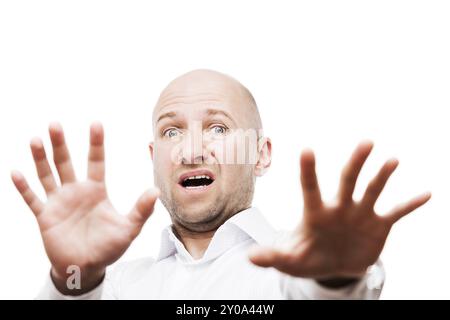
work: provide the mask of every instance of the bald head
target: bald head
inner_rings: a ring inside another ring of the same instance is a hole
[[[259,131],[263,128],[259,112],[254,98],[250,91],[237,80],[225,74],[216,71],[204,69],[198,69],[186,73],[171,81],[161,93],[153,113],[153,123],[155,126],[157,119],[157,115],[165,108],[175,105],[183,104],[192,106],[196,103],[200,104],[221,105],[227,106],[231,111],[236,112],[242,123],[244,128],[253,128]]]

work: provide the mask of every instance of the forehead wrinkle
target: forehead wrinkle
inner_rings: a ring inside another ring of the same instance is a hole
[[[161,108],[169,105],[176,104],[186,104],[198,102],[198,103],[211,102],[218,103],[223,101],[226,96],[220,93],[202,92],[194,94],[184,94],[175,92],[173,93],[169,93],[165,95],[161,95],[159,101],[159,105],[161,105]]]
[[[165,98],[162,94],[156,105],[154,109],[153,118],[164,109],[169,107],[173,107],[179,105],[203,105],[214,106],[221,105],[225,104],[225,100],[221,99],[226,96],[219,94],[217,94],[223,97],[218,98],[211,95],[211,93],[202,93],[194,95],[185,95],[177,93],[168,93]],[[155,125],[157,121],[156,120]]]

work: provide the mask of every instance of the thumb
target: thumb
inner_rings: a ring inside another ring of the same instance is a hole
[[[273,267],[278,268],[280,264],[286,263],[287,257],[287,253],[277,250],[273,248],[265,247],[253,246],[249,251],[249,258],[252,263],[258,266],[267,268],[268,267]]]
[[[160,190],[157,188],[152,188],[143,193],[139,198],[131,211],[127,216],[132,225],[134,231],[136,237],[138,233],[139,233],[142,227],[147,220],[153,212],[155,203],[160,194]]]

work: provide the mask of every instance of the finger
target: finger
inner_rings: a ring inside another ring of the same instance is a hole
[[[142,227],[147,220],[153,212],[155,203],[160,193],[159,189],[154,188],[147,191],[143,194],[140,197],[137,201],[134,207],[128,215],[128,218],[131,223],[132,227],[132,232],[134,237],[138,235]]]
[[[35,164],[39,179],[47,195],[53,192],[57,187],[57,185],[47,159],[46,153],[42,142],[39,138],[35,138],[31,140],[30,146]]]
[[[290,253],[286,252],[274,249],[274,248],[255,247],[250,250],[249,254],[249,258],[251,262],[258,266],[267,268],[270,267],[279,267],[283,265],[287,264],[290,258]]]
[[[52,123],[49,127],[49,131],[52,144],[53,148],[53,155],[55,164],[62,184],[67,183],[75,182],[75,175],[71,161],[69,152],[66,144],[63,130],[60,124],[56,123]]]
[[[280,271],[291,275],[300,277],[306,274],[302,267],[302,265],[296,261],[296,257],[291,253],[287,251],[283,251],[270,248],[263,248],[254,248],[249,254],[249,258],[252,263],[258,266],[266,268],[273,267]]]
[[[303,195],[305,208],[316,208],[322,205],[320,190],[317,179],[315,168],[315,160],[314,153],[310,150],[305,150],[302,154],[300,159],[301,177],[300,177]]]
[[[15,186],[23,198],[25,202],[34,214],[37,217],[41,212],[43,208],[43,204],[31,189],[23,175],[20,172],[14,171],[10,175]]]
[[[373,148],[373,142],[367,141],[359,144],[353,153],[347,165],[343,169],[340,182],[339,192],[338,196],[342,203],[347,203],[353,200],[352,196],[354,191],[357,179],[363,166],[371,152]]]
[[[430,200],[431,196],[431,192],[427,192],[411,200],[410,201],[400,205],[395,208],[389,213],[384,216],[384,218],[388,220],[391,224],[393,224],[405,216],[423,205]]]
[[[105,173],[104,150],[104,131],[101,123],[93,123],[90,128],[90,146],[88,160],[88,178],[100,182],[104,181]]]
[[[386,162],[375,177],[369,184],[364,194],[361,202],[365,207],[369,208],[373,208],[375,204],[386,184],[388,180],[397,167],[399,163],[397,159],[391,159]]]

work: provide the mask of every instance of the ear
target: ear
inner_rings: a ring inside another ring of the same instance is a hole
[[[149,148],[151,156],[152,162],[153,160],[153,156],[154,146],[154,142],[150,142],[149,144]]]
[[[271,141],[268,137],[263,137],[259,139],[258,144],[258,148],[259,158],[257,164],[256,162],[255,171],[255,175],[258,176],[263,176],[271,165],[271,151],[272,153]]]

